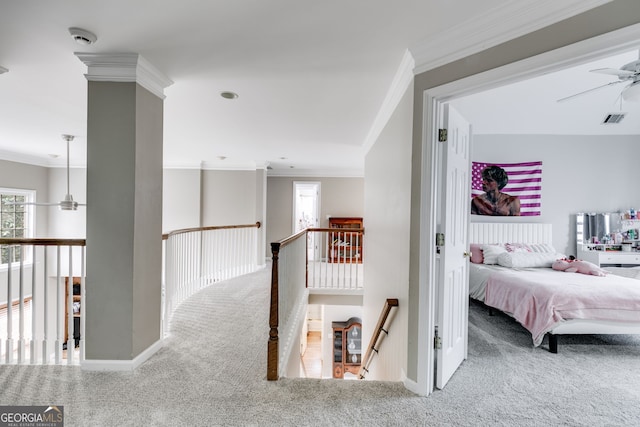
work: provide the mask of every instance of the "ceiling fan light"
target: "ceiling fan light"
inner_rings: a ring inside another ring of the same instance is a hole
[[[72,211],[70,210],[76,211],[78,207],[78,203],[74,201],[72,195],[68,194],[67,193],[64,200],[59,203],[59,209],[65,211]]]
[[[640,102],[640,80],[633,83],[627,88],[622,92],[622,98],[626,101],[631,101]]]

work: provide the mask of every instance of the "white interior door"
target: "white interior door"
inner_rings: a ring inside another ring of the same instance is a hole
[[[293,195],[294,202],[293,205],[293,225],[292,230],[294,234],[306,228],[319,228],[320,206],[320,200],[321,182],[294,182]],[[308,233],[308,254],[311,260],[319,260],[319,246],[314,233]]]
[[[443,128],[447,130],[447,140],[442,143],[443,161],[443,181],[441,191],[440,231],[444,234],[444,245],[440,248],[439,275],[437,294],[438,312],[437,319],[438,341],[436,349],[436,388],[443,388],[461,363],[467,357],[468,325],[468,232],[470,201],[470,149],[471,129],[469,123],[446,103],[443,107]]]

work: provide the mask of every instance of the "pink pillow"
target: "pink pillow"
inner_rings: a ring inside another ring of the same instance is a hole
[[[484,259],[482,249],[482,244],[472,244],[474,243],[470,244],[471,256],[470,261],[473,263],[479,264],[483,264]]]

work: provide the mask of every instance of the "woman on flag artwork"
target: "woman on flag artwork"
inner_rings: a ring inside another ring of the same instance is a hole
[[[497,216],[533,216],[540,215],[540,205],[542,162],[510,163],[501,164],[472,162],[472,189],[471,214]]]
[[[484,193],[476,196],[472,199],[471,208],[471,214],[499,216],[520,216],[520,200],[517,196],[513,196],[500,191],[508,184],[508,176],[506,172],[503,168],[494,165],[484,168],[482,172],[482,189]]]

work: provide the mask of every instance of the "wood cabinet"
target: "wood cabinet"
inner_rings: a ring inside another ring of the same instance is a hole
[[[358,375],[362,359],[362,324],[360,318],[353,317],[344,322],[332,322],[333,334],[333,378],[343,378],[346,372],[356,375]]]
[[[363,244],[362,240],[363,234],[363,219],[360,217],[331,217],[329,220],[329,228],[340,230],[329,233],[329,255],[328,259],[330,263],[362,263],[363,257]]]
[[[76,348],[79,344],[80,338],[80,328],[81,306],[81,277],[73,277],[73,288],[72,286],[73,294],[73,301],[72,306],[74,323],[73,332]],[[69,311],[68,303],[69,281],[70,277],[65,277],[65,332],[64,345],[65,347],[68,340],[68,317]]]

